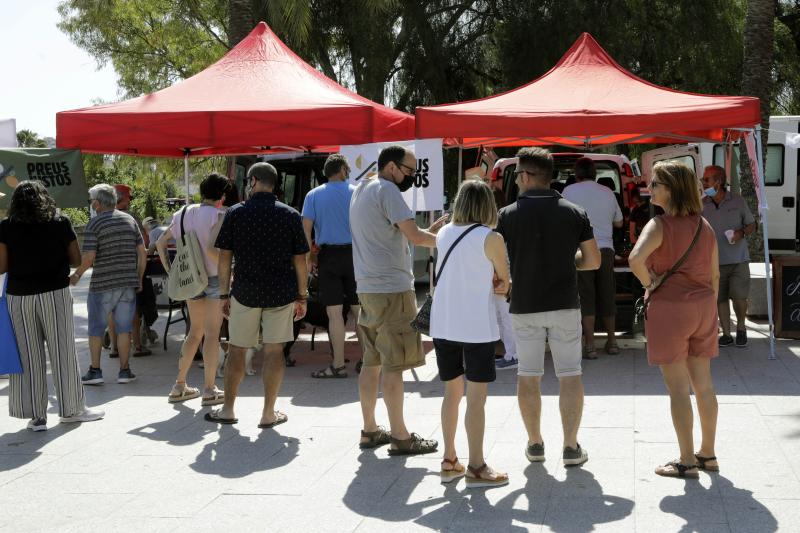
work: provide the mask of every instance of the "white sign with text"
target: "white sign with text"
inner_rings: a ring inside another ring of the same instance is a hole
[[[416,140],[341,146],[340,153],[346,157],[351,168],[350,181],[356,185],[363,179],[376,176],[378,155],[383,148],[393,145],[401,145],[414,151],[417,161],[414,186],[402,195],[411,209],[415,211],[435,211],[443,209],[444,197],[442,143],[441,139],[420,139]]]

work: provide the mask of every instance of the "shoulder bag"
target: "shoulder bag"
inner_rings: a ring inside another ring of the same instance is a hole
[[[7,304],[6,291],[7,286],[8,274],[0,276],[2,279],[2,285],[0,285],[0,374],[23,374],[23,369],[21,364],[17,341]]]
[[[202,292],[208,286],[208,278],[205,266],[204,256],[198,238],[194,232],[186,232],[184,228],[184,217],[188,207],[184,207],[180,215],[180,224],[181,238],[176,240],[176,254],[170,268],[168,280],[168,294],[171,300],[182,301],[193,298]]]
[[[701,215],[692,241],[687,249],[680,259],[667,271],[659,284],[653,289],[649,293],[647,297],[642,296],[634,303],[634,330],[642,332],[644,322],[647,318],[647,310],[650,300],[655,292],[676,272],[685,261],[698,240],[702,227],[703,219]]]
[[[421,334],[429,335],[430,329],[430,319],[432,304],[432,294],[428,293],[425,301],[419,310],[416,317],[411,323],[411,327]],[[447,251],[443,259],[437,276],[435,272],[435,266],[432,270],[433,280],[433,287],[436,287],[438,279],[441,275],[445,265],[451,253],[458,243],[470,232],[482,224],[473,224],[460,235],[453,243]]]

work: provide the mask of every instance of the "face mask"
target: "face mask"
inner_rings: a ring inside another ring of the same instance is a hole
[[[405,192],[413,186],[415,179],[415,174],[405,175],[403,180],[400,184],[396,184],[401,192]]]
[[[716,196],[717,192],[715,188],[714,187],[710,187],[703,190],[704,194],[709,197],[713,197]]]
[[[249,179],[245,186],[245,189],[244,194],[245,198],[249,198],[251,197],[253,193],[254,181],[253,179]]]

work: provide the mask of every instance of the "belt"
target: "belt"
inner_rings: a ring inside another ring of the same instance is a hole
[[[347,249],[352,248],[352,244],[347,243],[349,244],[323,244],[322,243],[321,248],[340,249]]]

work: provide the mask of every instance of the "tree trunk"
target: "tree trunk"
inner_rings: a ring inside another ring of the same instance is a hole
[[[763,165],[766,166],[767,143],[772,91],[773,37],[774,30],[775,4],[774,0],[748,0],[746,14],[744,32],[744,52],[742,86],[742,94],[760,98],[762,132],[761,136]],[[755,232],[748,238],[751,260],[763,260],[763,232],[760,222],[760,214],[758,210],[758,203],[745,144],[741,142],[740,147],[740,182],[742,195],[759,222]]]
[[[252,0],[228,0],[229,8],[228,41],[229,47],[232,48],[247,36],[253,30],[254,26]]]

